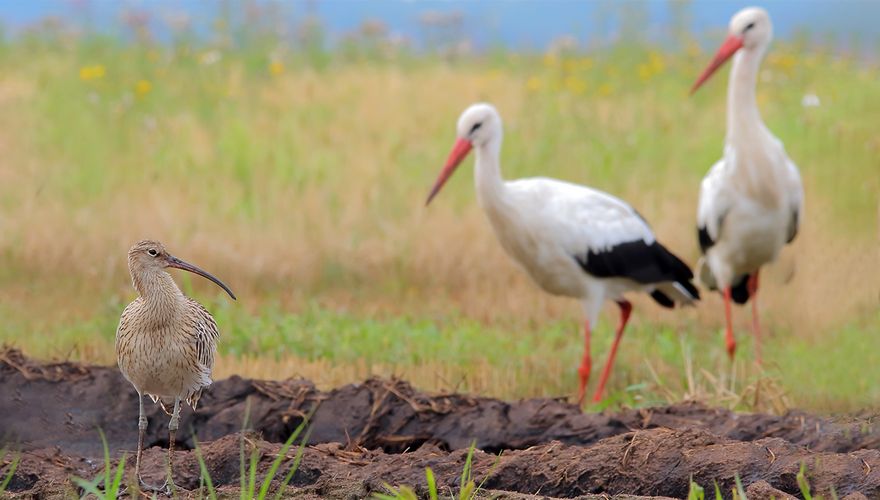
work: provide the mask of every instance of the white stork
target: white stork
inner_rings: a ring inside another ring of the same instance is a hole
[[[772,25],[766,10],[753,7],[738,12],[730,21],[728,36],[709,65],[695,83],[691,91],[695,92],[725,61],[735,54],[728,87],[727,116],[727,133],[723,158],[712,167],[702,182],[697,216],[699,244],[704,255],[699,264],[699,280],[709,288],[721,290],[724,298],[726,322],[726,345],[729,356],[734,357],[736,345],[733,335],[730,302],[745,304],[751,297],[757,361],[761,360],[760,345],[761,341],[757,305],[758,278],[760,267],[774,260],[783,246],[795,239],[803,212],[803,188],[797,167],[787,156],[783,145],[768,129],[762,121],[756,102],[756,82],[760,64],[772,38]]]
[[[699,292],[691,282],[693,275],[689,267],[658,242],[646,221],[627,203],[608,194],[586,187],[548,178],[532,178],[506,182],[501,177],[499,157],[502,140],[502,120],[495,108],[481,102],[466,109],[457,123],[457,141],[427,200],[431,201],[473,147],[476,151],[475,181],[478,200],[503,248],[542,289],[552,294],[581,299],[586,318],[584,331],[585,348],[580,368],[579,405],[583,401],[591,370],[590,333],[597,320],[602,304],[607,300],[614,300],[620,306],[621,316],[615,338],[594,397],[595,402],[600,401],[625,326],[633,306],[623,297],[626,292],[647,292],[662,306],[671,308],[676,304],[690,304],[699,299]]]

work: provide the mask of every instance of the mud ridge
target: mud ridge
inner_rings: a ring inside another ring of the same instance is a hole
[[[880,497],[880,450],[863,450],[847,454],[810,451],[774,437],[746,443],[720,437],[703,430],[678,430],[655,428],[608,437],[588,446],[570,446],[557,441],[521,450],[510,450],[498,456],[479,451],[473,457],[474,480],[497,494],[538,494],[548,498],[582,498],[591,495],[621,496],[632,495],[686,498],[690,479],[710,487],[716,482],[727,493],[735,486],[735,474],[756,494],[749,498],[783,497],[801,494],[795,478],[803,463],[813,492],[828,495],[833,487],[840,498]],[[292,481],[291,497],[340,498],[365,498],[389,484],[413,486],[421,495],[426,494],[425,467],[431,467],[443,492],[456,492],[467,450],[446,451],[428,444],[407,453],[388,454],[380,450],[348,449],[338,443],[327,443],[308,447]],[[77,492],[67,478],[72,474],[92,478],[101,471],[87,460],[59,456],[53,449],[27,452],[9,490],[36,496]],[[239,454],[243,442],[248,455],[256,447],[260,455],[258,478],[264,477],[281,446],[250,436],[229,435],[201,447],[213,484],[231,495],[239,486]],[[199,464],[193,451],[182,451],[175,454],[175,483],[183,496],[198,497],[200,484]],[[157,447],[147,451],[142,469],[148,482],[162,483],[167,452]],[[290,450],[278,476],[283,477],[289,469],[296,451]]]
[[[475,439],[479,448],[488,452],[525,448],[554,441],[572,445],[588,445],[601,439],[644,428],[699,429],[734,440],[751,441],[773,437],[813,450],[843,453],[866,449],[880,449],[880,430],[872,418],[828,419],[793,410],[785,415],[741,414],[693,403],[598,414],[583,413],[574,405],[556,399],[531,399],[513,402],[456,394],[424,394],[403,381],[372,379],[323,393],[307,380],[263,381],[234,377],[218,381],[203,395],[197,411],[182,411],[181,434],[189,435],[179,445],[192,449],[192,429],[200,441],[210,441],[240,431],[248,410],[250,427],[269,442],[283,442],[309,412],[316,408],[312,426],[312,443],[343,443],[351,447],[380,448],[392,454],[430,443],[448,451],[465,448]],[[136,436],[137,408],[136,394],[115,367],[84,366],[73,363],[39,364],[10,349],[0,354],[0,426],[3,442],[13,442],[25,450],[57,446],[62,452],[91,457],[103,456],[96,429],[102,428],[112,449],[128,449]],[[149,404],[147,446],[167,444],[167,418],[156,405]]]

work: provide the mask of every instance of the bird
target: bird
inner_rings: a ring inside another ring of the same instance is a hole
[[[620,307],[620,320],[593,401],[600,403],[625,326],[634,306],[624,297],[627,292],[646,292],[663,307],[692,304],[699,300],[699,292],[692,282],[693,273],[687,265],[658,241],[645,219],[631,206],[619,198],[595,189],[559,180],[540,177],[506,181],[502,177],[499,159],[503,135],[502,119],[495,107],[487,103],[476,103],[467,108],[457,121],[457,140],[427,198],[426,205],[431,202],[471,150],[475,150],[475,183],[477,198],[501,246],[541,289],[551,294],[580,299],[586,319],[584,326],[584,351],[579,368],[578,406],[582,406],[592,367],[590,338],[605,300],[612,300]]]
[[[148,422],[144,411],[143,396],[147,395],[170,416],[168,461],[170,480],[173,467],[173,450],[178,427],[181,402],[187,402],[194,410],[203,390],[212,384],[211,378],[219,332],[216,321],[202,305],[183,294],[167,271],[168,268],[182,269],[205,277],[219,286],[235,301],[235,295],[222,281],[203,270],[171,255],[159,241],[143,240],[133,245],[128,252],[128,265],[133,285],[139,296],[123,310],[117,330],[115,344],[118,365],[122,374],[135,388],[139,401],[138,439],[135,472],[140,481],[140,466],[144,437]]]
[[[697,214],[697,236],[702,255],[698,264],[698,281],[711,290],[720,290],[723,296],[726,325],[726,349],[731,359],[735,357],[736,345],[732,324],[731,301],[742,304],[752,300],[752,326],[755,338],[756,362],[761,363],[761,331],[757,301],[760,267],[775,260],[783,247],[796,238],[803,216],[804,193],[801,177],[797,167],[787,155],[783,143],[771,133],[762,120],[756,101],[756,83],[761,62],[772,39],[772,24],[768,13],[763,8],[751,7],[739,11],[730,21],[728,35],[709,64],[690,89],[693,95],[729,58],[734,57],[729,79],[727,102],[727,130],[723,157],[711,167],[701,183]]]

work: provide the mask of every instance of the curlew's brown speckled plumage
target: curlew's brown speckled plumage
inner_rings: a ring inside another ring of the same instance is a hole
[[[175,433],[179,423],[180,402],[185,401],[194,409],[203,390],[211,384],[211,375],[219,332],[215,320],[202,305],[184,295],[166,270],[170,267],[194,272],[214,282],[235,299],[234,295],[225,284],[210,274],[169,254],[160,242],[145,240],[137,243],[129,251],[128,262],[133,284],[139,296],[124,309],[116,334],[116,351],[118,364],[122,373],[134,386],[139,395],[139,435],[136,459],[136,472],[139,478],[139,467],[147,421],[143,407],[143,396],[147,395],[160,404],[171,417],[169,424],[169,467],[172,463]]]

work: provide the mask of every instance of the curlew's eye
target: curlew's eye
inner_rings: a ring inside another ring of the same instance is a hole
[[[150,248],[152,249],[148,249],[147,253],[151,256],[154,257],[158,256],[158,251],[154,249]]]
[[[751,22],[744,28],[743,33],[744,33],[748,31],[753,28],[754,28],[755,24],[754,22]]]
[[[472,134],[479,129],[482,125],[482,124],[483,123],[479,122],[475,124],[474,124],[471,129],[469,133],[469,135]]]

